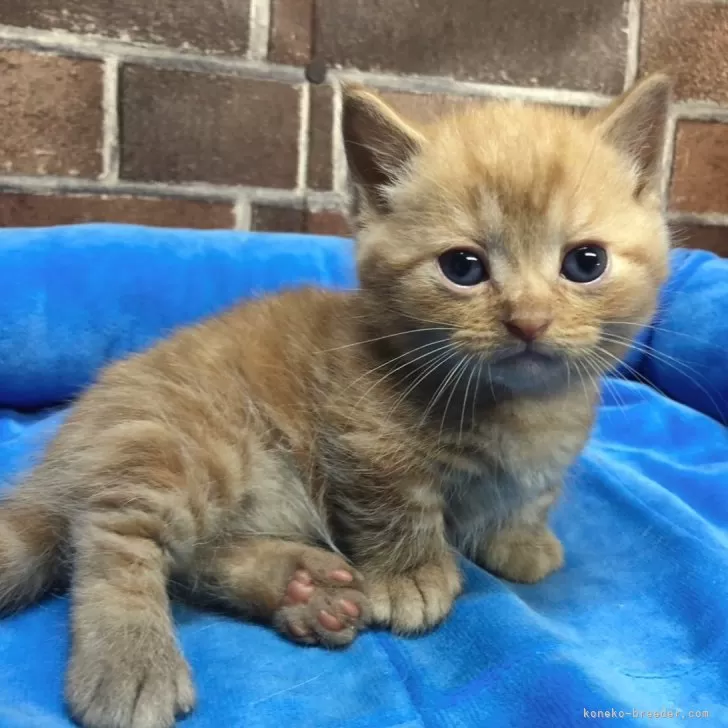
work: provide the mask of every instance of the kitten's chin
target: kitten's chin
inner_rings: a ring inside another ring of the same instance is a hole
[[[570,379],[569,365],[563,356],[543,350],[525,349],[519,351],[502,353],[491,359],[485,373],[495,389],[505,391],[512,395],[531,395],[561,390],[567,385]]]

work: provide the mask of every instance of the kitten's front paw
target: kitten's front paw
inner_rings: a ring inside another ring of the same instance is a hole
[[[482,548],[478,561],[484,568],[510,581],[524,583],[536,583],[562,566],[564,562],[563,546],[549,529],[543,528],[517,528],[500,531]]]
[[[373,621],[383,626],[389,626],[395,633],[408,634],[422,632],[436,625],[444,619],[450,611],[455,597],[461,592],[462,584],[460,572],[454,560],[448,558],[439,563],[428,564],[403,574],[367,577],[366,582],[372,607]]]
[[[140,629],[131,631],[113,630],[98,633],[98,639],[88,639],[85,634],[77,637],[67,678],[66,698],[74,719],[85,728],[171,728],[175,723],[176,716],[185,715],[194,708],[195,696],[188,666],[175,645],[173,635]]]

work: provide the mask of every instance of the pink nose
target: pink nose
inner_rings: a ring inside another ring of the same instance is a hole
[[[513,336],[526,342],[534,341],[542,335],[550,326],[552,320],[538,319],[517,319],[504,322],[505,327]]]

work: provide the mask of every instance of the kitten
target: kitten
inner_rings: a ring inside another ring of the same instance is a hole
[[[624,353],[634,333],[654,313],[657,291],[667,272],[668,240],[656,183],[670,87],[663,77],[652,77],[603,110],[581,119],[563,110],[499,103],[463,110],[422,129],[405,121],[375,95],[357,87],[344,88],[343,135],[352,179],[361,291],[347,293],[302,290],[247,303],[109,367],[75,406],[42,460],[0,507],[0,605],[9,610],[31,603],[53,587],[70,580],[73,636],[66,697],[73,716],[86,728],[165,728],[194,705],[190,672],[177,646],[169,609],[168,582],[184,582],[193,593],[268,623],[297,643],[344,646],[371,622],[407,635],[431,628],[446,616],[462,586],[455,549],[506,580],[536,582],[563,564],[562,547],[546,523],[564,474],[588,437],[598,396],[598,377]]]

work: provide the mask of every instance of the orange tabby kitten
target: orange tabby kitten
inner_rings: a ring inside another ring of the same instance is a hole
[[[650,319],[667,267],[668,240],[655,184],[670,87],[664,78],[654,76],[601,112],[580,119],[563,110],[496,103],[459,112],[427,128],[408,124],[374,94],[358,88],[344,89],[343,134],[352,178],[361,290],[349,293],[303,290],[244,304],[108,368],[75,406],[42,461],[0,508],[0,605],[11,610],[34,601],[53,586],[70,580],[73,640],[66,699],[75,718],[87,728],[165,728],[194,705],[190,672],[177,646],[168,602],[168,582],[184,582],[192,592],[269,623],[292,640],[307,644],[346,645],[370,622],[410,635],[434,626],[447,615],[461,586],[455,548],[505,579],[533,583],[563,565],[562,547],[546,523],[565,471],[587,439],[598,395],[595,377],[623,354],[636,326]]]

